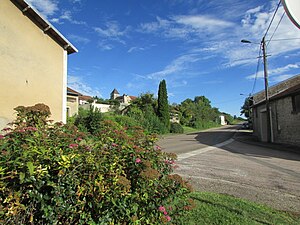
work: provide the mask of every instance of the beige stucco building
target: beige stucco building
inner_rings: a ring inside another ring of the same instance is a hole
[[[13,109],[19,105],[28,106],[38,103],[43,103],[49,106],[52,114],[51,118],[55,121],[66,121],[66,111],[67,107],[66,103],[67,66],[67,55],[78,51],[76,48],[33,8],[25,0],[1,0],[0,3],[0,97],[0,130],[16,117]]]
[[[74,116],[78,114],[79,100],[79,96],[78,92],[77,92],[70,88],[67,88],[67,113],[66,111],[67,117],[69,117]]]

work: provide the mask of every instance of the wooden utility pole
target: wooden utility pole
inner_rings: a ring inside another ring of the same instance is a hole
[[[268,78],[267,58],[266,52],[266,48],[265,37],[263,37],[262,41],[261,41],[263,53],[264,72],[265,92],[265,104],[266,108],[267,122],[267,142],[271,142],[271,121],[270,108],[269,103]]]

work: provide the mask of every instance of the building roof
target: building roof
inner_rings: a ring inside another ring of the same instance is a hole
[[[12,0],[10,1],[17,6],[22,12],[25,16],[26,16],[35,24],[46,34],[50,37],[65,50],[66,50],[69,55],[78,51],[61,33],[48,21],[32,6],[25,0]]]
[[[85,101],[89,100],[94,98],[93,97],[81,94],[81,93],[74,90],[68,87],[67,88],[67,94],[79,96],[79,100],[83,100]]]
[[[128,96],[132,99],[130,100],[134,100],[138,97],[134,96]]]
[[[67,88],[67,93],[70,93],[75,94],[79,96],[82,96],[82,94],[68,87]]]
[[[114,89],[111,94],[119,94],[119,92],[115,89]]]
[[[300,74],[293,77],[283,81],[273,86],[269,87],[269,92],[268,92],[270,101],[271,100],[273,100],[285,97],[286,96],[295,94],[300,92]],[[253,95],[253,105],[259,105],[265,102],[265,91],[261,91]]]
[[[87,101],[94,98],[90,97],[92,96],[81,95],[80,97],[79,95],[79,100],[82,100]]]

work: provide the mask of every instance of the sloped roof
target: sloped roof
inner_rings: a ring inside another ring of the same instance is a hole
[[[128,96],[132,99],[130,100],[134,100],[138,97],[134,96]]]
[[[268,92],[270,101],[271,100],[272,100],[284,97],[288,95],[292,95],[292,94],[300,92],[300,74],[293,77],[283,81],[273,86],[269,87],[269,91]],[[265,91],[261,91],[253,95],[253,101],[254,105],[258,105],[264,103],[265,101]]]
[[[114,89],[111,94],[119,94],[119,92],[115,89]]]
[[[92,96],[81,95],[80,97],[79,95],[79,100],[83,100],[86,101],[94,98],[90,97]]]
[[[76,94],[79,96],[82,96],[82,94],[68,87],[67,88],[67,93]]]
[[[78,51],[61,33],[48,21],[32,6],[25,0],[10,0],[16,7],[20,9],[25,16],[26,16],[35,24],[46,34],[50,37],[65,50],[66,50],[69,55]]]

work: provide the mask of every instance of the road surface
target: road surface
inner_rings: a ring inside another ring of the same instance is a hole
[[[175,172],[190,180],[193,185],[195,190],[204,191],[208,191],[227,194],[238,197],[265,204],[281,210],[296,212],[300,213],[300,155],[295,153],[287,152],[240,142],[231,139],[235,132],[237,127],[227,126],[225,128],[213,129],[207,131],[186,135],[170,136],[163,139],[158,143],[164,151],[173,152],[177,153],[179,158],[177,162],[178,167]]]

